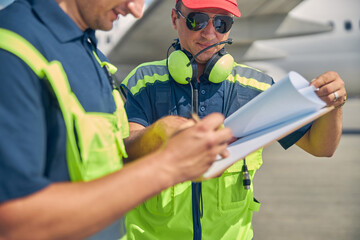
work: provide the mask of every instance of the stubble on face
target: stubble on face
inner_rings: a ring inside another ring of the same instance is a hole
[[[138,18],[142,16],[144,3],[144,0],[57,0],[60,6],[64,5],[63,10],[65,7],[67,13],[74,21],[78,25],[80,29],[84,30],[90,28],[96,30],[103,30],[107,31],[112,29],[114,21],[118,19],[118,15],[126,16],[127,14],[131,14]],[[65,2],[65,4],[60,4],[60,2]]]
[[[117,14],[113,11],[112,7],[108,2],[110,1],[104,0],[78,0],[80,7],[80,13],[86,24],[88,28],[90,28],[96,30],[98,29],[107,31],[112,29],[113,23],[117,18]]]

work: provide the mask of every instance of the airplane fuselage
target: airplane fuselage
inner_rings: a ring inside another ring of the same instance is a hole
[[[310,35],[270,40],[257,41],[257,43],[268,47],[281,50],[286,53],[286,57],[260,62],[249,63],[266,71],[276,79],[280,77],[286,72],[293,70],[299,72],[306,78],[310,80],[323,73],[332,70],[338,72],[346,84],[346,88],[349,96],[360,96],[360,15],[358,11],[360,8],[360,1],[356,0],[348,0],[344,1],[336,0],[307,0],[301,4],[290,13],[298,17],[312,21],[317,21],[329,24],[333,27],[333,31]],[[279,68],[285,72],[279,73]],[[324,7],[324,11],[319,10]],[[274,67],[275,71],[270,68]]]

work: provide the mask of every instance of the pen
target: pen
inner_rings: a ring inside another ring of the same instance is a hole
[[[200,118],[199,117],[196,113],[192,113],[191,118],[192,116],[192,119],[196,122],[194,123],[200,122]]]

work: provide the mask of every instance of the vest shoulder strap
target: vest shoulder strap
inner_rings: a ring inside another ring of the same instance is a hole
[[[74,99],[67,77],[63,68],[60,62],[55,60],[50,62],[30,43],[24,38],[16,33],[6,29],[0,28],[0,47],[10,52],[25,62],[34,72],[40,79],[46,78],[47,83],[49,83],[50,89],[55,94],[64,115],[65,113],[66,107],[75,107],[80,111],[84,111],[82,107],[78,101],[76,97]],[[75,100],[77,104],[73,104]]]
[[[44,74],[43,70],[48,64],[48,62],[38,50],[31,44],[21,36],[9,30],[0,28],[0,47],[12,53],[17,56],[25,62],[35,73],[38,77],[43,78]]]

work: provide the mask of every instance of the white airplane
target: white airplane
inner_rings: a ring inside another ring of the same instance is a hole
[[[233,45],[225,47],[232,54],[237,62],[245,63],[266,72],[276,80],[279,79],[291,70],[296,71],[309,80],[329,70],[337,71],[345,82],[347,91],[349,96],[360,96],[360,0],[238,0],[239,8],[242,14],[241,18],[236,18],[230,36],[233,40]],[[176,37],[176,33],[172,28],[170,17],[170,11],[174,6],[175,0],[146,0],[144,17],[137,21],[131,16],[121,17],[115,22],[113,30],[109,32],[98,31],[97,35],[100,47],[114,64],[119,67],[118,79],[122,79],[135,67],[141,63],[166,58],[166,51]],[[8,4],[14,0],[0,0],[0,10]]]
[[[294,70],[300,73],[309,80],[328,70],[334,70],[338,72],[345,82],[348,94],[352,96],[360,96],[360,13],[359,15],[360,4],[360,0],[307,0],[301,3],[288,14],[287,18],[299,21],[307,21],[309,24],[323,24],[325,31],[320,34],[321,30],[319,27],[319,33],[274,39],[255,41],[252,46],[257,46],[269,49],[270,57],[272,52],[280,56],[270,59],[247,62],[248,64],[265,71],[277,80],[290,70]],[[293,23],[289,23],[288,29],[294,31],[301,30],[301,25],[297,26]],[[256,56],[261,57],[261,48]],[[310,30],[311,25],[306,28]],[[282,24],[286,25],[286,20]],[[307,26],[303,22],[303,26]]]
[[[360,16],[359,12],[360,6],[360,0],[241,0],[238,7],[243,15],[235,20],[230,36],[233,40],[233,44],[225,47],[232,54],[237,62],[243,62],[266,72],[277,80],[291,70],[296,71],[309,80],[329,70],[337,71],[345,82],[349,96],[360,96]],[[166,51],[176,37],[176,33],[172,28],[170,17],[170,10],[174,7],[175,1],[169,0],[148,0],[146,9],[143,18],[137,21],[130,16],[125,18],[121,17],[111,33],[98,33],[99,41],[111,61],[119,66],[120,72],[119,76],[121,80],[137,65],[146,61],[152,61],[166,58]],[[124,30],[125,25],[128,30]]]

